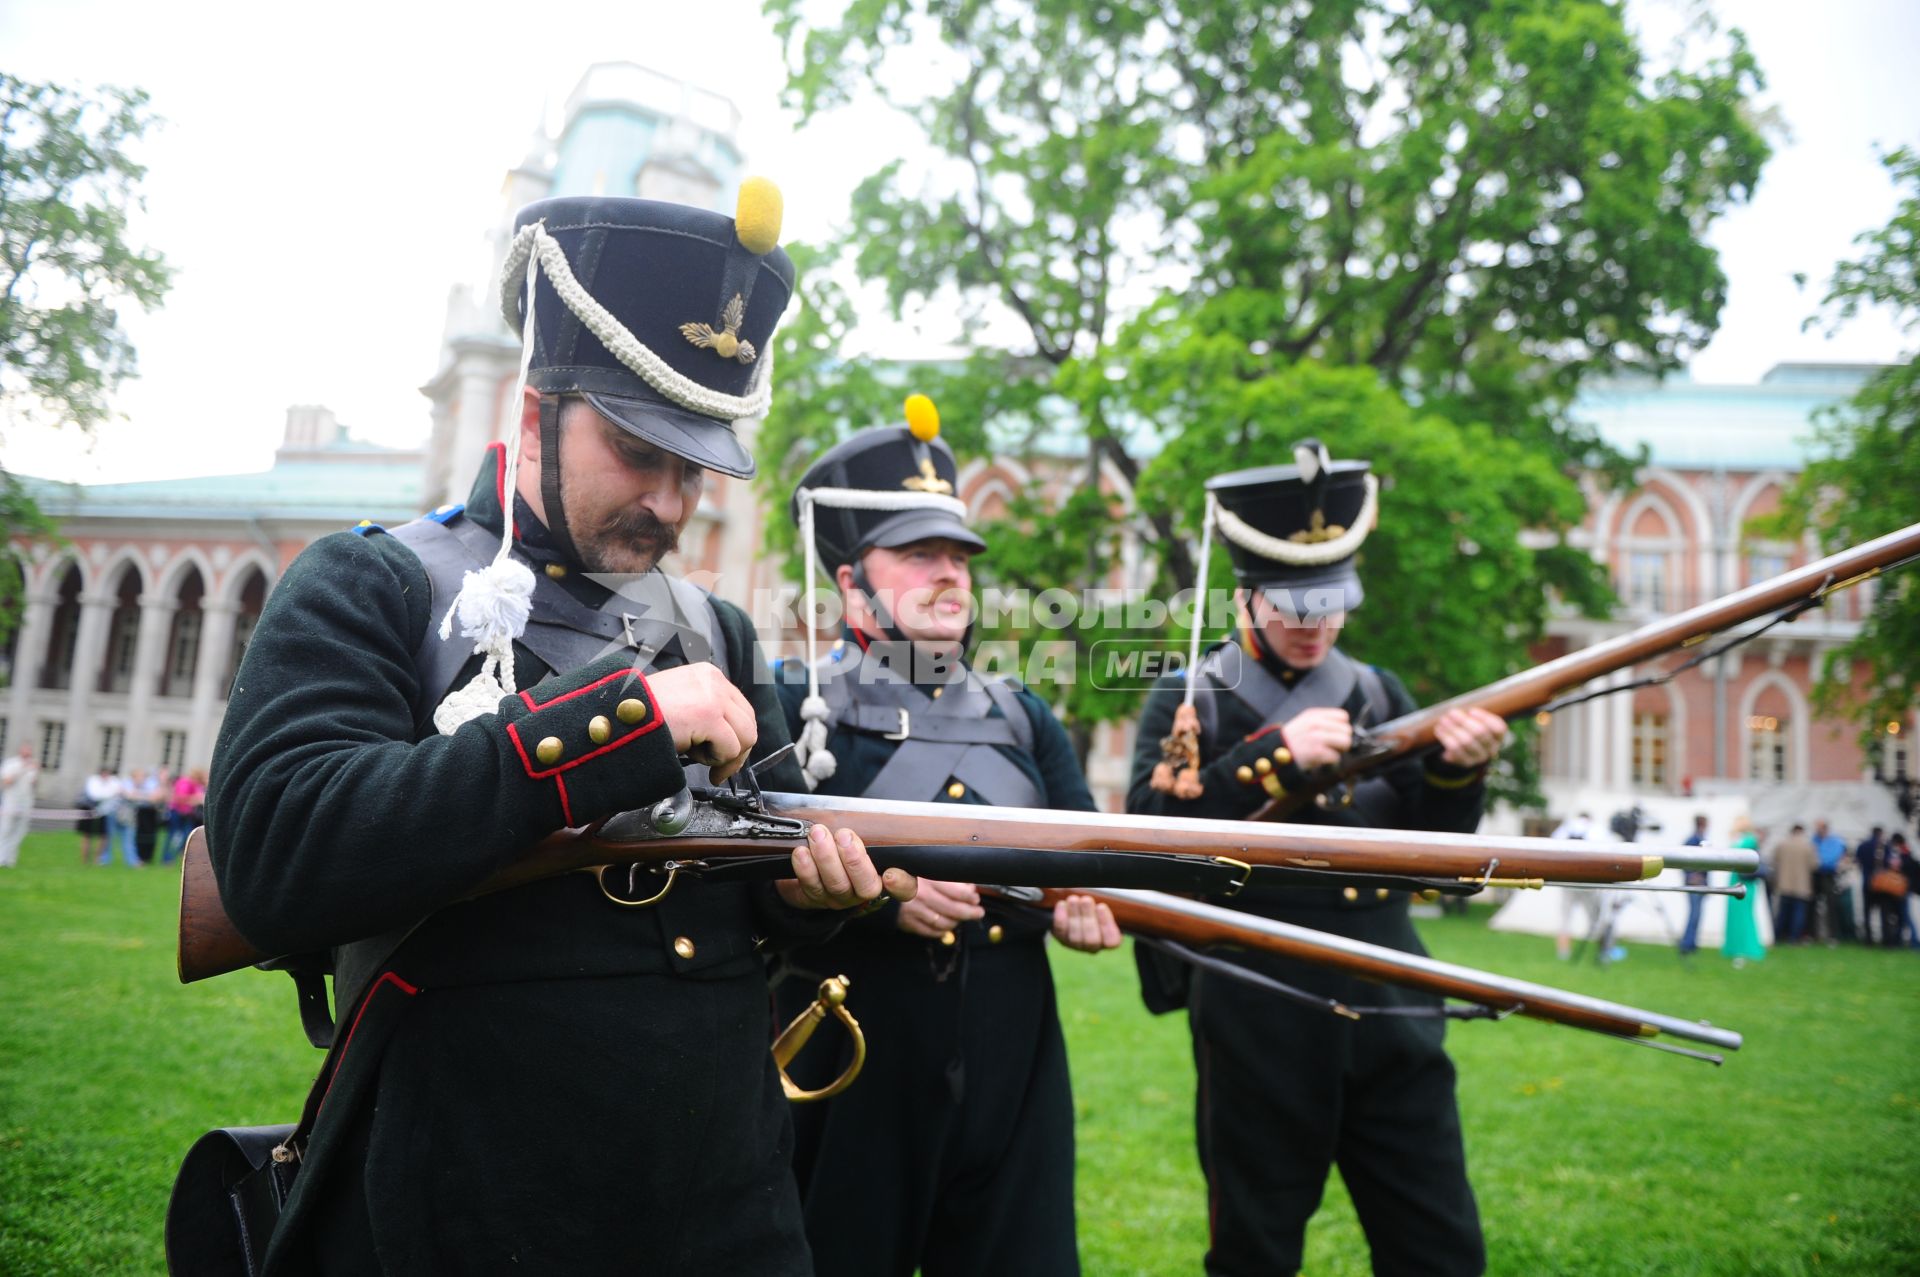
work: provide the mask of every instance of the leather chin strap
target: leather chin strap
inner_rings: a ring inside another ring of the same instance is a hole
[[[539,397],[539,420],[541,451],[541,490],[546,516],[547,530],[563,557],[574,563],[583,562],[570,534],[562,500],[560,461],[560,422],[563,397],[556,394],[542,393]]]

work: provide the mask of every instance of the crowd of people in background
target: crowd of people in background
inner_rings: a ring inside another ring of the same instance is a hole
[[[117,861],[131,868],[141,868],[156,862],[168,864],[181,854],[189,833],[202,822],[206,787],[205,771],[194,769],[175,775],[165,768],[136,769],[124,775],[104,766],[86,781],[76,803],[83,813],[77,825],[81,836],[80,863],[107,865]]]
[[[1776,902],[1775,929],[1778,943],[1824,943],[1831,946],[1847,940],[1893,947],[1920,944],[1909,915],[1909,900],[1920,892],[1920,874],[1906,833],[1877,826],[1853,849],[1821,819],[1809,830],[1797,822],[1770,850],[1765,867]]]
[[[1725,835],[1728,848],[1762,851],[1759,874],[1735,876],[1749,888],[1745,897],[1728,897],[1722,952],[1737,967],[1765,957],[1759,913],[1770,910],[1776,944],[1857,943],[1890,947],[1920,948],[1920,922],[1913,907],[1920,902],[1920,869],[1907,832],[1877,826],[1853,848],[1823,820],[1760,832],[1744,814],[1733,819]],[[1608,907],[1618,910],[1624,902],[1617,892],[1563,892],[1557,947],[1563,961],[1574,956],[1577,936],[1603,943],[1602,962],[1625,957],[1627,951],[1615,944]],[[1706,896],[1691,894],[1676,946],[1683,956],[1697,952]],[[1643,831],[1657,830],[1637,807],[1616,815],[1610,824],[1615,837],[1631,842]],[[1551,836],[1585,841],[1595,835],[1592,815],[1581,812],[1561,822]],[[1705,814],[1695,816],[1684,846],[1720,845]],[[1684,878],[1688,886],[1708,887],[1709,874],[1689,871]]]

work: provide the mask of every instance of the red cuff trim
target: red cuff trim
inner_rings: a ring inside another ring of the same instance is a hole
[[[1243,739],[1248,742],[1257,740],[1264,736],[1281,730],[1282,724],[1274,724],[1263,727]]]
[[[389,969],[376,979],[362,998],[346,1037],[341,1045],[340,1054],[335,1063],[333,1074],[328,1081],[328,1095],[334,1078],[338,1076],[339,1070],[343,1065],[353,1037],[363,1016],[382,987],[389,984],[397,988],[410,997],[417,995],[418,989]],[[321,1102],[323,1107],[327,1096],[323,1095]]]
[[[565,823],[568,828],[574,827],[575,823],[571,810],[569,797],[563,777],[557,775],[553,777],[557,789]]]
[[[535,779],[557,778],[560,774],[622,747],[658,728],[663,721],[656,710],[651,721],[629,733],[590,752],[545,769],[540,769],[526,750],[516,723],[507,724],[506,730],[529,777]]]
[[[624,746],[662,726],[664,720],[644,676],[636,671],[625,671],[609,675],[593,683],[536,705],[528,691],[523,690],[519,696],[536,713],[561,702],[585,694],[613,681],[633,678],[639,681],[649,706],[650,720],[630,732],[590,752],[565,761],[550,768],[541,769],[530,756],[524,745],[517,722],[506,724],[506,731],[516,750],[527,774],[534,779],[557,778],[562,773]],[[563,809],[568,803],[562,790]]]
[[[645,693],[650,706],[653,700],[650,687],[643,673],[636,669],[621,671],[605,676],[591,683],[543,702],[534,702],[530,690],[521,690],[520,696],[529,709],[535,712],[585,694],[617,680],[637,679]]]

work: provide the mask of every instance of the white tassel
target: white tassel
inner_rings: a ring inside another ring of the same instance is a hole
[[[829,711],[826,701],[817,694],[808,696],[801,707],[803,725],[796,742],[796,753],[809,789],[815,789],[834,774],[838,762],[827,748],[828,730],[826,723]]]
[[[451,638],[451,628],[457,612],[462,636],[474,640],[476,651],[495,652],[523,634],[529,618],[535,579],[527,565],[510,558],[500,558],[483,569],[465,572],[462,587],[440,626],[440,637],[444,640]]]
[[[490,653],[481,671],[467,684],[448,693],[433,713],[433,723],[442,735],[451,735],[464,723],[478,717],[497,712],[500,700],[513,691],[499,679],[500,661]]]
[[[535,579],[525,564],[505,557],[480,570],[466,572],[461,590],[441,623],[440,637],[447,641],[457,612],[462,636],[474,640],[474,651],[487,657],[480,671],[464,686],[449,693],[435,710],[433,720],[440,733],[449,735],[468,720],[497,711],[499,699],[516,692],[512,644],[524,631],[530,615]]]

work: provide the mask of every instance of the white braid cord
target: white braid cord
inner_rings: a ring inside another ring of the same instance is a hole
[[[1212,535],[1219,509],[1216,497],[1210,491],[1205,497],[1200,560],[1196,588],[1186,683],[1183,696],[1183,703],[1190,706],[1195,698],[1199,654],[1206,613],[1206,606],[1210,580],[1209,570]]]
[[[801,597],[807,648],[808,692],[801,708],[802,728],[796,741],[796,758],[810,791],[834,774],[838,761],[827,747],[829,707],[819,693],[817,639],[812,600],[819,577],[814,530],[814,511],[816,504],[845,509],[888,511],[935,508],[965,520],[966,505],[956,497],[907,491],[894,492],[841,488],[803,488],[798,492],[799,532],[803,545],[805,576]]]
[[[1369,473],[1365,478],[1366,492],[1362,508],[1347,531],[1335,539],[1317,543],[1299,543],[1271,536],[1256,529],[1222,506],[1217,512],[1217,522],[1222,535],[1241,548],[1268,559],[1296,566],[1317,566],[1339,561],[1357,552],[1371,530],[1377,510],[1378,478]]]
[[[521,325],[510,280],[533,259],[538,259],[560,299],[617,359],[667,398],[705,416],[737,420],[765,415],[772,401],[772,343],[758,353],[754,380],[746,396],[728,395],[705,386],[677,371],[636,337],[577,281],[560,246],[537,222],[522,228],[509,246],[503,268],[502,311],[510,328]],[[532,327],[533,299],[530,292],[526,302],[527,328]]]
[[[466,572],[460,589],[439,626],[441,641],[451,641],[452,626],[457,613],[463,637],[474,640],[474,651],[486,657],[481,670],[465,685],[449,692],[436,709],[432,718],[439,733],[450,736],[465,722],[497,710],[500,699],[517,691],[512,643],[524,632],[529,617],[535,581],[529,567],[511,557],[519,448],[518,432],[510,427],[506,441],[501,544],[492,562],[484,569]],[[511,401],[516,425],[534,345],[533,299],[538,263],[531,255],[524,260],[528,314],[516,388]]]

